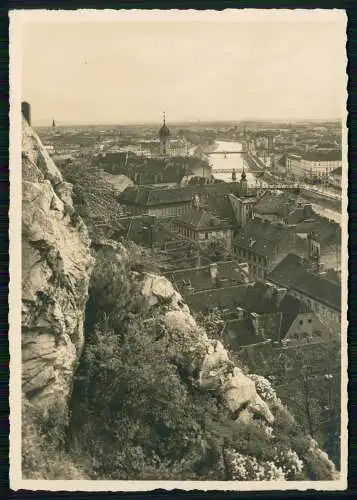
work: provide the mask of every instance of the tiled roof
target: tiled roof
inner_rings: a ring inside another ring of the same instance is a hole
[[[167,278],[176,285],[176,286],[183,294],[189,290],[194,291],[213,289],[216,285],[216,281],[211,278],[210,265],[196,268],[177,270],[166,273]],[[232,261],[228,261],[226,262],[217,262],[217,279],[221,286],[235,285],[244,283],[244,277],[236,262]]]
[[[316,275],[306,270],[301,261],[300,257],[294,254],[289,254],[286,258],[281,261],[274,269],[270,275],[269,279],[284,286],[294,289],[330,307],[340,311],[341,309],[341,288],[338,283],[328,280],[322,276]]]
[[[283,286],[289,288],[295,281],[304,271],[304,268],[301,262],[301,258],[297,255],[293,253],[289,253],[273,270],[268,279],[278,283]]]
[[[268,191],[261,197],[255,205],[254,210],[256,213],[264,215],[265,214],[276,214],[282,217],[286,217],[293,208],[297,207],[298,200],[290,194],[286,192],[278,193],[270,192]]]
[[[212,214],[203,209],[198,209],[192,208],[186,212],[179,217],[174,220],[181,225],[186,226],[192,228],[197,231],[214,230],[218,230],[221,228],[228,228],[229,224]]]
[[[239,183],[235,182],[227,183],[229,182],[225,182],[221,181],[223,182],[217,182],[200,187],[199,191],[203,193],[211,194],[212,195],[221,194],[238,193],[240,189],[239,188]]]
[[[287,239],[291,230],[288,228],[281,225],[273,224],[255,219],[247,224],[238,234],[234,240],[234,245],[238,248],[250,250],[256,254],[267,257],[272,257],[274,252],[279,246],[281,251],[283,250],[282,243],[287,241]]]
[[[132,186],[134,187],[129,187],[120,195],[118,199],[120,203],[134,205],[138,205],[143,207],[164,205],[182,203],[186,203],[191,202],[194,190],[190,187],[166,188],[146,186]]]
[[[229,195],[223,194],[225,195],[218,194],[214,195],[210,194],[202,197],[202,206],[210,212],[218,217],[222,220],[225,220],[228,224],[232,225],[237,225],[237,220],[232,205]]]
[[[310,151],[305,154],[303,158],[304,160],[313,162],[330,161],[341,161],[342,159],[342,152],[338,150],[333,150],[331,151]]]
[[[333,221],[330,221],[316,214],[315,214],[312,219],[307,219],[302,221],[295,225],[294,229],[295,233],[307,234],[312,233],[314,234],[314,239],[321,244],[324,245],[332,244],[333,243],[340,244],[341,238],[341,228],[339,224]]]
[[[289,213],[289,214],[286,218],[286,223],[289,225],[295,225],[303,221],[308,218],[314,218],[316,215],[313,209],[311,204],[307,204],[305,205],[297,208]]]
[[[281,326],[280,333],[280,339],[284,338],[289,329],[296,317],[299,313],[303,313],[310,312],[310,308],[307,306],[300,300],[287,293],[282,301],[279,306],[279,308],[283,313]]]

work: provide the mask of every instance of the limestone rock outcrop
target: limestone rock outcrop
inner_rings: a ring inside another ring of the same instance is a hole
[[[203,389],[213,391],[224,401],[226,407],[237,420],[254,418],[258,415],[269,424],[273,423],[274,418],[267,404],[257,393],[254,381],[244,374],[239,368],[234,366],[227,351],[220,341],[209,339],[204,331],[200,329],[190,312],[182,297],[165,277],[147,274],[143,280],[142,292],[147,302],[151,307],[161,304],[166,306],[167,311],[164,316],[164,321],[167,328],[182,337],[183,342],[191,345],[190,360],[195,359],[195,368],[185,367],[192,372],[197,371],[198,375],[197,383]],[[197,360],[201,360],[200,365],[197,370]]]
[[[25,120],[23,120],[22,149],[22,323],[22,386],[24,394],[33,402],[43,406],[57,398],[66,398],[71,389],[73,373],[83,345],[83,321],[89,281],[93,260],[90,254],[88,232],[82,221],[76,214],[72,204],[71,185],[63,181],[61,174],[43,146],[38,136]]]

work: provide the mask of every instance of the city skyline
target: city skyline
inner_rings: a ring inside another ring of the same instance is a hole
[[[154,21],[144,22],[140,21],[86,22],[56,22],[28,23],[22,26],[22,99],[31,103],[34,126],[44,126],[51,123],[54,117],[59,125],[150,124],[161,122],[164,110],[170,123],[190,122],[267,120],[272,121],[337,120],[342,118],[345,104],[346,88],[345,22],[341,15],[329,21],[310,20],[306,22],[290,16],[287,22],[276,21],[273,11],[269,22],[210,22],[195,20],[171,22]]]

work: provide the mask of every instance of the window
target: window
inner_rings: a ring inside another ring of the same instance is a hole
[[[205,238],[206,240],[210,237],[209,236],[208,232],[205,232]]]
[[[308,319],[308,323],[312,323],[312,319],[310,319],[312,318]]]
[[[303,320],[300,320],[299,323],[301,326],[303,324]]]

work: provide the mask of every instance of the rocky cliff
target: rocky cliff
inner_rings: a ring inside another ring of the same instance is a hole
[[[93,260],[90,254],[87,230],[81,219],[76,216],[72,202],[71,185],[64,181],[61,174],[43,146],[38,136],[23,118],[22,151],[22,338],[22,382],[23,392],[32,403],[45,407],[58,398],[65,400],[70,392],[74,370],[83,346],[83,326],[85,305],[87,298],[88,286]]]

